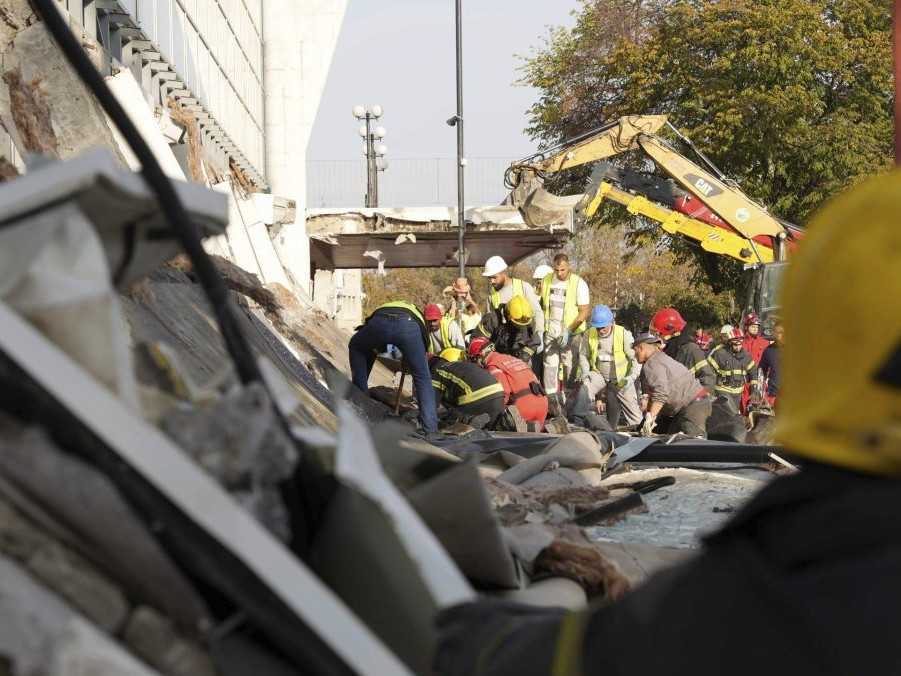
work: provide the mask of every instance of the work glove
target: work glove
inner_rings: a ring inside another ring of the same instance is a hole
[[[559,345],[561,348],[565,348],[569,345],[570,335],[569,329],[564,328],[561,334],[558,339]]]
[[[656,417],[648,413],[645,415],[640,431],[641,436],[647,437],[653,435],[656,424]]]

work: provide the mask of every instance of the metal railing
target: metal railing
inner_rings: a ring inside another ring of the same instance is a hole
[[[381,207],[456,206],[456,159],[451,157],[433,157],[429,158],[391,158],[388,169],[379,175],[379,203]],[[366,173],[365,158],[357,160],[311,160],[307,162],[307,207],[312,208],[324,208],[363,207],[366,188]],[[488,157],[469,157],[465,172],[466,205],[482,205],[501,204],[507,192],[503,183],[504,172],[512,158]]]

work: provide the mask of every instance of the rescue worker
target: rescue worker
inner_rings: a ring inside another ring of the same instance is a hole
[[[438,616],[439,646],[434,671],[442,676],[511,676],[601,674],[612,676],[705,675],[757,676],[762,673],[850,675],[901,673],[895,620],[901,600],[898,572],[901,564],[901,438],[901,228],[901,170],[869,180],[836,199],[814,218],[785,273],[780,296],[784,313],[783,384],[775,435],[787,452],[804,460],[802,471],[773,478],[718,531],[705,537],[701,550],[682,563],[658,573],[615,603],[605,602],[587,610],[569,611],[484,600],[451,608]],[[830,365],[848,363],[849,333],[823,330],[824,317],[838,317],[854,330],[854,363],[838,379]],[[865,214],[866,236],[861,236],[861,214]]]
[[[542,292],[543,282],[546,277],[554,272],[553,268],[546,264],[540,264],[535,269],[533,275],[533,281],[537,295],[541,298]]]
[[[763,352],[759,365],[759,373],[762,380],[756,393],[752,393],[751,403],[759,403],[760,391],[771,406],[775,407],[780,385],[780,367],[781,353],[784,342],[784,327],[782,321],[778,321],[774,324],[773,331],[774,341]]]
[[[412,375],[415,393],[419,406],[419,421],[426,435],[437,434],[437,408],[426,354],[430,347],[430,336],[424,317],[416,306],[406,301],[399,300],[383,304],[372,313],[349,341],[348,350],[353,383],[364,393],[368,393],[368,379],[378,353],[384,352],[390,343],[402,352],[403,362]]]
[[[640,334],[634,341],[635,360],[642,365],[641,382],[643,392],[648,395],[648,403],[641,429],[642,436],[649,436],[654,433],[668,434],[681,433],[691,437],[704,438],[706,434],[706,423],[711,413],[712,401],[708,391],[688,368],[665,353],[663,339],[654,334]]]
[[[464,350],[465,344],[463,334],[458,323],[454,322],[451,317],[443,313],[440,307],[436,304],[427,304],[424,309],[424,317],[428,325],[430,340],[430,353],[437,354],[447,348],[456,347]]]
[[[515,296],[523,296],[531,306],[536,330],[539,334],[543,331],[544,317],[539,300],[531,284],[518,278],[509,275],[507,264],[501,256],[492,256],[486,262],[482,275],[488,278],[490,284],[488,298],[486,302],[487,313],[496,313],[499,321],[503,321],[504,307]]]
[[[771,341],[761,335],[761,324],[757,314],[753,313],[748,313],[744,320],[744,324],[745,336],[743,340],[743,348],[749,353],[755,364],[759,364],[764,350],[769,346]]]
[[[513,356],[498,352],[488,338],[478,337],[472,340],[468,349],[468,356],[470,360],[488,371],[501,385],[504,391],[504,403],[506,407],[515,407],[519,416],[525,423],[533,423],[537,432],[543,430],[548,411],[548,400],[538,379],[527,363]],[[518,429],[514,422],[513,431],[527,431]]]
[[[564,388],[568,387],[570,379],[576,377],[575,368],[581,344],[581,335],[585,330],[590,311],[590,293],[587,283],[570,269],[570,262],[567,254],[561,253],[554,257],[554,273],[546,276],[542,283],[541,303],[544,314],[543,384],[551,403],[551,414],[555,416],[563,414],[564,402],[558,384],[563,370]]]
[[[717,397],[721,397],[731,402],[736,412],[744,410],[741,399],[746,386],[753,388],[757,385],[757,365],[747,351],[743,347],[744,335],[740,328],[733,328],[727,345],[716,346],[711,352],[708,358],[711,368],[715,371],[717,380],[714,388]]]
[[[580,370],[590,402],[594,402],[598,395],[605,391],[606,413],[612,429],[616,431],[622,415],[627,426],[636,426],[642,421],[642,415],[635,384],[640,368],[634,358],[632,333],[614,322],[614,316],[609,307],[601,304],[593,307],[588,329],[582,342],[580,354]]]
[[[449,307],[446,315],[459,324],[464,335],[470,333],[478,326],[482,319],[482,315],[472,295],[470,284],[466,278],[461,277],[456,279],[452,285],[447,287],[443,291],[443,295],[449,298]],[[457,322],[458,305],[462,302],[463,310],[461,316],[462,322]]]
[[[705,354],[709,353],[713,337],[703,329],[699,328],[695,333],[694,340]]]
[[[499,321],[497,313],[491,313],[486,315],[473,335],[489,339],[497,351],[520,359],[531,365],[533,359],[540,345],[540,341],[533,325],[532,308],[523,296],[514,296],[504,307],[503,321]]]
[[[491,427],[499,416],[504,412],[504,389],[492,375],[477,365],[465,360],[465,353],[460,348],[448,348],[439,355],[432,357],[429,363],[431,377],[436,399],[448,409],[451,417],[478,428]]]
[[[685,330],[687,323],[675,308],[662,308],[651,319],[651,330],[663,339],[666,344],[666,354],[688,368],[708,391],[712,393],[716,382],[716,376],[707,360],[707,355],[691,338],[691,333]]]

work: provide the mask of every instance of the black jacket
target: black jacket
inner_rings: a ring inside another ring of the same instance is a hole
[[[768,379],[767,386],[767,394],[770,396],[776,396],[779,388],[779,382],[780,348],[774,343],[767,347],[763,352],[759,366],[764,378]]]
[[[776,674],[843,676],[870,675],[901,675],[901,652],[898,648],[898,612],[901,602],[901,481],[866,476],[823,466],[810,466],[797,475],[776,479],[747,504],[724,528],[706,539],[704,548],[695,558],[657,575],[616,603],[597,608],[590,613],[581,643],[582,674],[610,676],[708,675],[753,676]],[[508,639],[496,642],[478,657],[486,667],[478,673],[487,676],[550,674],[563,611],[499,608],[494,615],[475,605],[468,611],[467,628],[492,638],[502,630]],[[456,651],[440,650],[439,657],[468,657],[476,652],[462,641],[469,654],[445,640]],[[461,662],[459,674],[471,665]]]
[[[532,324],[525,326],[518,326],[510,322],[500,320],[497,313],[486,313],[482,321],[475,331],[477,335],[489,338],[495,345],[497,352],[513,356],[526,362],[530,363],[538,348],[540,342]]]
[[[716,384],[716,376],[709,364],[705,353],[693,339],[687,328],[683,332],[670,338],[666,343],[664,352],[669,356],[685,366],[696,376],[703,387],[712,393]]]

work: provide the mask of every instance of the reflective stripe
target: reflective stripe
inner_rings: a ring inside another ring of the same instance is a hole
[[[432,384],[435,389],[438,389],[443,391],[446,389],[445,385],[441,382],[440,381],[432,380]]]
[[[571,272],[567,280],[567,287],[565,292],[564,309],[562,322],[564,328],[568,328],[577,317],[579,313],[577,302],[578,285],[581,279],[577,274]],[[551,286],[556,273],[551,273],[544,278],[542,285],[542,294],[541,303],[545,316],[545,331],[549,331],[550,323],[550,311],[549,302]],[[588,327],[583,321],[576,329],[571,331],[573,335],[582,333]]]
[[[588,613],[584,611],[566,613],[562,620],[554,651],[554,656],[550,676],[579,676],[583,673],[582,664],[586,629],[588,621]]]
[[[435,373],[440,376],[454,383],[462,390],[464,394],[457,398],[456,404],[461,405],[474,402],[491,395],[499,393],[503,395],[503,387],[497,382],[474,391],[472,389],[466,381],[449,372],[442,369],[436,369]]]
[[[617,378],[617,386],[622,387],[630,374],[632,364],[625,351],[625,331],[624,327],[614,324],[613,331],[613,352],[614,362]],[[594,370],[597,360],[600,337],[597,328],[592,327],[588,331],[589,353],[589,366],[590,370]]]
[[[490,289],[489,297],[489,301],[493,309],[497,309],[501,304],[499,291],[492,286]],[[512,278],[513,296],[520,295],[525,297],[523,281],[517,278]]]
[[[705,359],[693,365],[689,370],[694,374],[696,374],[698,370],[708,365],[709,363],[706,357]]]
[[[740,394],[744,390],[743,386],[734,387],[730,387],[725,385],[716,385],[714,389],[720,392],[724,392],[732,394]]]

